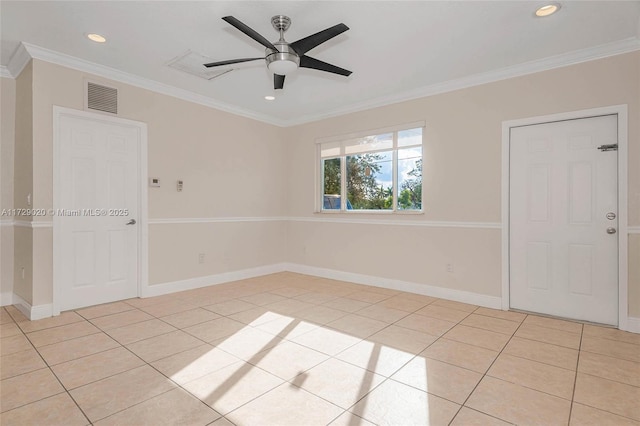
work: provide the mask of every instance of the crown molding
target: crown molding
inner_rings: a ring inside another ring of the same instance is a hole
[[[6,66],[0,66],[0,77],[5,78],[13,78],[13,77]]]
[[[289,127],[402,102],[526,75],[599,59],[640,50],[640,38],[633,37],[627,39],[549,57],[542,59],[456,79],[370,100],[325,113],[308,115],[286,120],[258,113],[217,101],[206,96],[138,76],[105,66],[23,42],[14,54],[6,69],[13,78],[17,77],[32,58],[52,63],[170,96],[219,110],[281,127]],[[1,71],[3,77],[7,72]]]
[[[640,50],[640,38],[633,37],[618,41],[574,51],[541,59],[520,64],[443,82],[387,96],[381,97],[355,104],[323,114],[315,114],[288,121],[288,126],[298,125],[384,106],[417,99],[507,79],[545,71],[608,57]]]
[[[260,114],[217,101],[209,97],[183,89],[138,76],[99,64],[27,43],[22,42],[21,46],[26,50],[31,58],[41,60],[95,75],[173,97],[219,110],[281,127],[286,127],[288,123],[266,115]]]
[[[32,58],[30,54],[26,49],[24,43],[21,43],[16,50],[12,56],[6,68],[12,78],[17,78]]]

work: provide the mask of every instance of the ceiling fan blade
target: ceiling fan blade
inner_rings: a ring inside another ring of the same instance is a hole
[[[261,60],[265,58],[259,57],[257,58],[245,58],[229,60],[215,62],[204,64],[204,66],[209,68],[212,67],[227,65],[238,63],[247,62],[257,60]]]
[[[289,45],[301,56],[307,52],[317,46],[346,31],[349,29],[343,22],[334,26],[299,40],[292,43]]]
[[[279,89],[283,89],[285,79],[285,75],[282,75],[274,74],[274,88],[275,90]]]
[[[336,66],[316,59],[305,55],[300,58],[300,68],[307,68],[319,70],[345,76],[348,76],[353,73],[350,71]]]
[[[227,16],[222,18],[225,21],[264,46],[273,50],[278,51],[278,49],[274,45],[261,35],[257,32],[248,26],[232,16]]]

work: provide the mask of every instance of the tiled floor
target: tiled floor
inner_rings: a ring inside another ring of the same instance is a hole
[[[640,425],[640,335],[607,328],[512,312],[498,311],[435,298],[288,273],[284,273],[147,299],[133,299],[74,311],[40,321],[29,321],[14,307],[1,308],[1,425],[161,425],[368,425],[373,424],[416,425]]]

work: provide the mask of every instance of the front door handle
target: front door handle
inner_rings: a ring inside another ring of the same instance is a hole
[[[136,224],[136,220],[135,219],[131,219],[130,221],[125,224],[128,225],[134,225]]]
[[[609,234],[615,234],[617,232],[616,228],[610,227],[608,228],[607,228],[606,232]]]

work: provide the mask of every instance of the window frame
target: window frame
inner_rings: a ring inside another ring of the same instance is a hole
[[[398,209],[398,150],[403,149],[414,148],[419,145],[412,145],[405,147],[398,147],[398,133],[403,131],[420,128],[422,129],[422,140],[420,145],[421,157],[424,161],[424,152],[425,122],[421,121],[401,125],[324,138],[316,139],[316,171],[315,176],[316,180],[315,213],[330,214],[406,214],[411,215],[424,214],[424,190],[421,191],[421,209]],[[345,148],[347,142],[354,139],[382,135],[392,133],[392,147],[368,151],[364,153],[392,152],[392,176],[393,194],[392,209],[347,209],[347,157],[363,153],[357,153],[347,154]],[[324,209],[324,160],[340,159],[340,172],[341,176],[340,189],[340,209]],[[322,145],[339,144],[339,154],[322,157]]]

